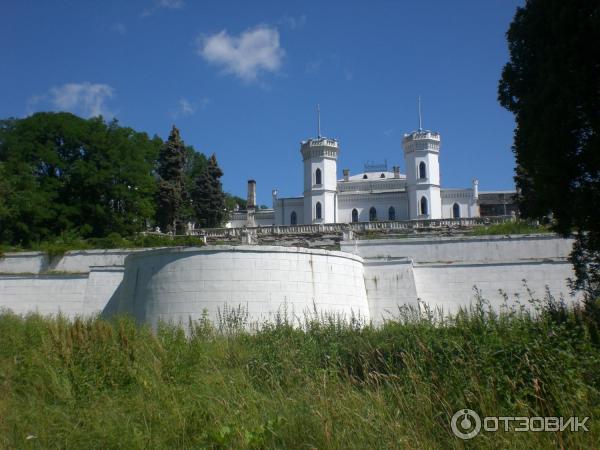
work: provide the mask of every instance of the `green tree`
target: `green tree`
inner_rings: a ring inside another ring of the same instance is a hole
[[[247,201],[247,200],[229,193],[225,193],[225,201],[226,207],[228,211],[232,211],[236,209],[236,205],[241,209],[246,209]]]
[[[157,171],[158,175],[157,210],[156,218],[159,225],[164,231],[171,231],[175,233],[181,233],[184,226],[186,193],[185,186],[185,171],[187,151],[185,145],[181,139],[179,130],[173,126],[168,139],[161,148],[158,158],[158,164]]]
[[[209,159],[205,169],[197,179],[192,195],[193,204],[196,216],[196,223],[203,228],[211,228],[221,226],[227,217],[227,212],[225,202],[225,197],[220,179],[223,175],[222,171],[219,167],[214,153]]]
[[[186,159],[184,167],[184,189],[185,193],[184,198],[184,204],[182,208],[182,216],[186,222],[195,222],[195,213],[192,200],[192,195],[196,181],[205,169],[208,163],[208,160],[204,154],[196,151],[192,146],[186,146]]]
[[[4,169],[4,164],[0,161],[0,242],[4,241],[3,231],[7,229],[7,224],[10,222],[9,197],[11,194],[12,189],[9,182],[8,175]]]
[[[38,113],[23,119],[8,119],[0,122],[0,161],[3,167],[5,189],[8,193],[3,200],[3,214],[0,218],[0,237],[5,243],[29,245],[29,243],[52,238],[66,232],[88,237],[105,236],[112,232],[127,234],[144,229],[146,219],[153,216],[155,183],[152,173],[160,142],[159,138],[149,139],[147,135],[118,125],[116,120],[106,124],[101,117],[86,120],[69,113]]]
[[[507,33],[511,60],[504,67],[499,85],[499,102],[515,115],[516,125],[513,150],[516,157],[516,181],[521,212],[528,217],[541,217],[551,213],[555,230],[565,236],[575,232],[576,241],[571,257],[576,275],[573,287],[586,289],[593,296],[598,296],[600,282],[600,2],[596,0],[527,0],[524,7],[519,7]]]

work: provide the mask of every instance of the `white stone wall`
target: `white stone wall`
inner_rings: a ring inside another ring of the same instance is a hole
[[[72,251],[60,257],[50,259],[42,252],[29,252],[9,253],[0,258],[0,308],[7,308],[18,314],[36,311],[43,314],[54,314],[61,313],[70,317],[97,314],[102,311],[122,280],[124,259],[131,253],[145,251],[142,249],[117,249],[113,250],[96,250]]]
[[[454,264],[431,265],[427,264],[417,264],[413,267],[416,287],[420,299],[433,308],[441,309],[444,313],[455,312],[460,306],[467,307],[476,301],[475,287],[494,310],[500,310],[503,304],[517,306],[519,302],[527,307],[531,307],[530,299],[545,299],[546,287],[556,299],[562,297],[568,302],[573,302],[581,296],[571,297],[566,279],[573,276],[571,265],[567,262],[516,262],[512,264],[480,264],[476,265]],[[508,295],[508,303],[506,303],[502,291]]]
[[[87,281],[83,301],[83,314],[86,315],[100,314],[105,308],[109,300],[113,296],[123,280],[124,266],[101,266],[91,268]]]
[[[32,312],[37,312],[44,315],[61,313],[70,317],[84,314],[83,301],[87,283],[87,275],[55,275],[51,276],[43,275],[0,275],[0,309],[9,309],[17,314],[26,314]]]
[[[16,252],[14,253],[8,253],[0,256],[0,274],[37,274],[48,270],[49,261],[47,256],[40,252]]]
[[[302,320],[316,309],[320,313],[335,313],[350,318],[352,314],[369,319],[369,311],[364,282],[362,259],[345,253],[282,247],[243,246],[235,247],[220,246],[197,249],[164,249],[133,255],[127,260],[124,281],[118,293],[107,307],[106,314],[123,313],[133,314],[137,319],[155,325],[160,321],[187,324],[190,318],[196,320],[202,317],[204,310],[211,319],[217,319],[225,306],[235,309],[239,306],[247,310],[251,322],[274,318],[277,312],[286,313],[291,321],[295,318]]]
[[[365,278],[373,321],[380,320],[382,310],[391,311],[418,298],[433,308],[442,308],[444,312],[453,312],[460,306],[467,306],[475,300],[475,286],[480,290],[482,295],[496,310],[504,303],[503,290],[508,296],[510,305],[517,305],[517,299],[528,305],[529,291],[533,292],[533,298],[544,299],[547,287],[555,298],[564,297],[567,302],[578,301],[582,298],[581,292],[571,296],[567,278],[573,277],[572,265],[567,261],[573,241],[550,234],[543,235],[419,238],[410,238],[391,240],[370,240],[341,243],[342,250],[361,255],[365,261]],[[412,261],[410,272],[414,275],[415,297],[410,296],[411,291],[406,288],[410,283],[399,289],[388,289],[394,282],[394,271],[399,264],[395,262],[403,259]],[[371,288],[374,284],[368,279],[381,275],[380,284],[387,287],[378,291],[375,298]],[[388,261],[394,268],[387,271],[378,266],[380,261]]]
[[[566,260],[572,248],[573,240],[560,238],[552,233],[533,235],[489,236],[445,237],[422,237],[399,239],[389,239],[341,242],[341,250],[360,255],[364,258],[397,257],[411,258],[415,263],[461,262],[466,263],[493,263],[523,261],[521,262],[555,259]]]
[[[147,250],[145,249],[112,249],[108,250],[92,250],[70,251],[56,261],[52,263],[49,269],[60,272],[83,273],[90,273],[91,267],[98,266],[123,266],[126,257],[130,254]]]
[[[399,313],[399,308],[406,304],[418,309],[417,293],[413,271],[412,261],[407,258],[386,258],[378,259],[374,258],[366,260],[364,264],[365,282],[369,304],[370,316],[374,323],[378,324],[387,319],[397,317]]]
[[[498,290],[506,292],[512,304],[517,298],[526,303],[530,289],[537,298],[543,298],[547,286],[555,297],[564,296],[568,301],[581,299],[580,293],[571,299],[567,281],[573,274],[568,258],[573,241],[549,235],[512,236],[413,238],[341,242],[341,248],[347,253],[284,247],[254,246],[86,251],[72,252],[50,263],[41,253],[7,254],[0,261],[0,308],[8,308],[17,313],[37,311],[44,314],[63,313],[70,316],[131,311],[138,319],[155,323],[160,319],[187,323],[188,317],[199,318],[205,308],[211,318],[215,318],[224,305],[247,307],[251,321],[271,317],[285,306],[290,317],[300,316],[316,307],[318,311],[360,315],[377,323],[396,314],[402,305],[416,305],[419,298],[431,306],[449,312],[474,300],[474,285],[495,309],[500,308],[505,299]]]

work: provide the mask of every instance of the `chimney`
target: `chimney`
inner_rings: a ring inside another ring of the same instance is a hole
[[[248,184],[247,205],[247,209],[255,209],[256,207],[256,181],[254,180],[248,180]]]
[[[473,179],[473,196],[475,200],[477,200],[479,196],[478,186],[479,182],[478,179]]]
[[[343,169],[343,179],[344,181],[348,181],[349,179],[349,169]]]
[[[400,178],[400,167],[398,166],[393,166],[393,170],[394,176],[392,176],[396,179]]]

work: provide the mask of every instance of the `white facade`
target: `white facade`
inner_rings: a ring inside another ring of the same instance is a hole
[[[364,172],[352,175],[345,169],[342,179],[338,178],[337,164],[341,146],[337,140],[319,136],[302,142],[300,148],[303,161],[303,193],[301,197],[279,198],[277,190],[273,190],[273,209],[251,212],[239,211],[234,213],[227,227],[313,224],[318,223],[343,223],[375,221],[479,217],[476,184],[473,188],[455,189],[441,189],[439,158],[441,143],[440,133],[420,129],[404,135],[402,143],[406,174],[402,174],[396,165],[391,172],[384,166],[366,166]]]
[[[339,152],[338,142],[332,139],[318,138],[301,142],[301,153],[303,157],[304,169],[304,213],[303,218],[305,223],[337,223],[337,159]]]
[[[442,210],[440,188],[439,152],[440,148],[440,134],[432,132],[420,130],[404,136],[403,143],[406,172],[406,186],[408,202],[409,218],[414,219],[442,218]]]

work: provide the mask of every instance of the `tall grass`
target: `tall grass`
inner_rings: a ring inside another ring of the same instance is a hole
[[[309,317],[301,327],[290,325],[285,315],[249,333],[246,321],[223,315],[222,323],[212,324],[207,318],[191,324],[189,330],[163,324],[155,333],[125,317],[112,320],[49,318],[31,315],[24,318],[7,313],[0,314],[0,447],[5,448],[422,448],[595,448],[600,440],[600,346],[597,333],[582,313],[551,300],[529,309],[507,309],[495,314],[482,300],[469,309],[444,318],[410,309],[399,310],[397,319],[375,328],[356,319],[346,322],[338,318]],[[469,407],[484,416],[589,416],[588,432],[484,432],[471,441],[462,441],[451,434],[450,419],[456,410]]]
[[[511,235],[526,234],[549,233],[553,232],[550,227],[551,226],[538,224],[533,222],[522,220],[513,221],[484,226],[475,227],[468,231],[469,235],[479,236],[494,235]]]

